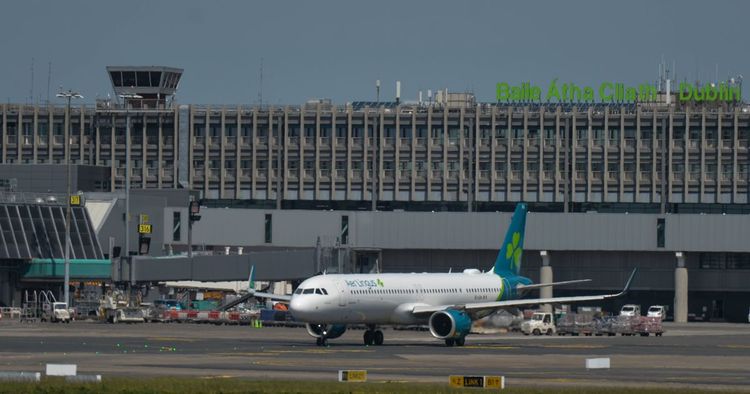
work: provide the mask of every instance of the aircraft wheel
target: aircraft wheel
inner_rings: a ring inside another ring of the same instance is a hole
[[[451,338],[447,339],[445,339],[445,343],[447,347],[451,347],[454,346],[455,342],[455,340]]]
[[[384,336],[382,331],[378,330],[374,332],[373,337],[373,341],[376,346],[380,346],[383,345],[384,341]]]
[[[373,331],[367,330],[364,333],[363,337],[364,345],[366,346],[370,346],[374,344],[374,336]]]
[[[316,345],[319,346],[325,346],[327,345],[327,341],[326,338],[316,338]]]
[[[465,337],[455,338],[455,345],[458,346],[464,346],[465,344]]]

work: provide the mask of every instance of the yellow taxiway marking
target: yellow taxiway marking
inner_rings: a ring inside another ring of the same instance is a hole
[[[694,377],[684,376],[679,376],[675,377],[666,377],[662,379],[672,381],[705,381],[710,378],[707,376]],[[726,376],[722,375],[720,376],[716,376],[717,379],[724,380],[736,380],[745,379],[744,377],[734,376]]]
[[[195,340],[193,339],[182,338],[168,337],[152,337],[150,338],[146,338],[146,340],[153,341],[170,341],[189,342],[195,342]]]
[[[326,348],[318,349],[314,349],[292,350],[282,350],[270,351],[277,353],[306,353],[319,354],[342,353],[369,353],[374,352],[374,350],[358,349],[332,349]]]
[[[468,346],[463,346],[463,348],[474,349],[489,349],[493,350],[497,349],[501,350],[518,349],[518,347],[516,346],[512,346],[490,345],[466,345]]]
[[[237,357],[256,356],[277,356],[280,354],[278,353],[268,351],[270,352],[248,352],[226,353],[212,353],[212,355],[221,356],[233,356]]]
[[[728,345],[718,345],[718,347],[724,348],[743,349],[750,349],[750,345],[732,344]]]
[[[609,346],[599,345],[541,345],[541,347],[546,348],[572,349],[599,349],[606,348]]]

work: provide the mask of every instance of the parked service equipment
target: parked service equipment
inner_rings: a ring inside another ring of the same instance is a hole
[[[53,302],[50,308],[45,309],[43,320],[48,320],[51,322],[59,322],[70,323],[71,319],[71,315],[66,303],[64,302]]]
[[[640,306],[639,305],[631,304],[627,304],[622,307],[622,308],[620,312],[620,316],[640,316],[641,314]]]
[[[552,314],[550,313],[537,312],[532,315],[530,320],[524,321],[521,325],[521,331],[526,335],[540,335],[544,334],[549,335],[553,335],[556,331],[556,329]]]

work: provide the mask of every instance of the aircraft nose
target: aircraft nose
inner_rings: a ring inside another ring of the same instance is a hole
[[[290,302],[290,311],[296,319],[304,319],[305,315],[310,311],[310,307],[309,303],[302,299],[298,296],[293,296]]]

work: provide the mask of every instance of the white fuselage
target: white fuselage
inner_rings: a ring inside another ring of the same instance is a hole
[[[462,305],[462,304],[495,301],[501,299],[508,284],[499,275],[482,273],[476,270],[468,270],[462,273],[358,274],[320,275],[308,279],[301,284],[293,295],[290,304],[290,310],[296,320],[309,323],[321,323],[344,324],[350,323],[371,324],[425,324],[428,318],[417,318],[410,312],[416,306]]]

